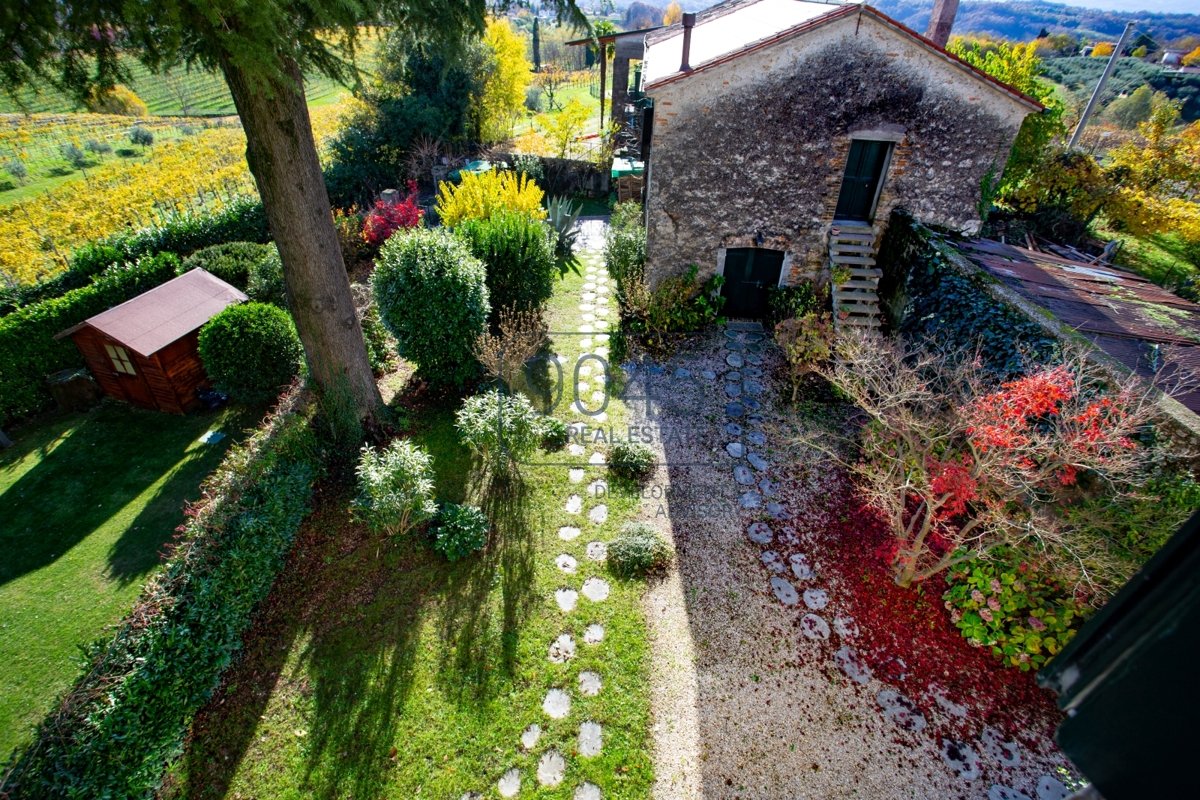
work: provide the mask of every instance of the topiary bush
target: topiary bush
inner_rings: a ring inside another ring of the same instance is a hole
[[[624,525],[617,537],[607,547],[607,564],[610,571],[621,577],[642,577],[663,570],[671,560],[671,549],[660,533],[649,524],[637,522],[632,522]]]
[[[540,417],[524,395],[506,395],[497,389],[469,397],[456,414],[456,426],[464,443],[481,458],[502,468],[509,468],[531,456],[541,441],[543,429]]]
[[[464,241],[472,254],[484,263],[494,325],[500,309],[535,310],[541,309],[552,294],[554,278],[557,271],[549,230],[546,224],[527,215],[508,211],[501,211],[486,219],[470,219],[455,227],[455,234]]]
[[[449,561],[453,562],[480,550],[486,545],[489,528],[487,517],[479,507],[446,503],[439,508],[433,530],[433,548]]]
[[[648,478],[654,468],[655,459],[653,451],[645,445],[626,441],[617,441],[611,448],[608,459],[608,467],[611,472],[618,477],[641,482]]]
[[[249,267],[246,293],[255,302],[270,304],[280,308],[288,309],[288,301],[282,263],[277,248],[270,247],[266,256]]]
[[[359,493],[352,504],[352,511],[372,529],[391,535],[401,535],[432,518],[437,513],[437,506],[433,498],[434,474],[431,457],[427,451],[407,440],[394,441],[380,451],[364,445],[356,471]]]
[[[178,271],[180,275],[199,267],[243,291],[247,290],[250,273],[258,264],[271,256],[275,249],[273,245],[268,245],[251,242],[229,242],[202,248],[184,259]]]
[[[548,452],[560,451],[567,445],[569,437],[569,429],[566,423],[559,419],[551,416],[544,416],[539,421],[539,427],[541,439],[541,448]]]
[[[272,305],[252,302],[228,307],[211,319],[201,330],[199,336],[199,352],[205,369],[216,388],[241,402],[253,403],[271,400],[296,377],[302,364],[303,350],[292,320],[286,312]]]
[[[490,307],[484,264],[470,253],[465,244],[443,229],[414,229],[393,236],[383,247],[372,277],[372,288],[384,325],[396,337],[398,354],[417,365],[417,373],[431,383],[441,385],[460,385],[478,371],[473,351],[476,340],[486,328]]]

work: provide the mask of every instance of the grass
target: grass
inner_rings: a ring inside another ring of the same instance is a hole
[[[1200,268],[1189,256],[1186,244],[1176,234],[1158,234],[1141,237],[1101,227],[1098,231],[1099,237],[1109,239],[1120,238],[1123,243],[1116,260],[1118,264],[1134,271],[1159,285],[1171,288],[1187,277],[1196,276]]]
[[[372,534],[348,518],[346,489],[327,489],[302,532],[293,557],[248,639],[247,652],[195,724],[188,750],[170,775],[168,796],[288,798],[311,797],[458,797],[471,790],[493,795],[496,781],[511,766],[523,769],[522,797],[568,798],[584,779],[602,787],[606,798],[648,797],[652,775],[648,741],[647,642],[640,606],[641,583],[619,581],[585,558],[587,541],[611,536],[639,507],[636,491],[608,496],[609,519],[600,529],[563,511],[566,497],[605,473],[603,467],[588,467],[584,485],[567,482],[566,452],[543,455],[521,469],[522,481],[506,484],[482,477],[453,428],[454,399],[411,400],[402,412],[408,434],[434,454],[440,499],[482,505],[494,525],[486,551],[451,565],[435,555],[420,535],[393,542]],[[611,597],[597,605],[581,597],[576,611],[564,615],[553,601],[554,589],[600,574],[612,583]],[[549,312],[551,331],[575,327],[581,278],[573,275],[561,282]],[[540,789],[534,779],[538,758],[552,746],[568,757],[567,779],[556,789]],[[587,719],[604,725],[603,752],[591,760],[574,757],[579,724]],[[551,720],[540,709],[547,690],[567,687],[573,698],[569,717]],[[549,642],[567,630],[577,638],[578,657],[560,666],[547,660]],[[579,672],[599,671],[605,683],[599,696],[585,698],[576,690]],[[533,722],[543,727],[541,740],[531,753],[519,752],[519,734]],[[582,644],[583,629],[594,621],[606,626],[605,641],[594,647]],[[579,574],[564,577],[553,561],[563,551],[579,560]],[[573,542],[561,542],[555,531],[568,523],[587,531]],[[573,352],[566,336],[556,338],[557,352]],[[610,422],[622,416],[614,405]]]
[[[15,445],[0,453],[0,587],[0,744],[0,758],[27,740],[32,726],[41,719],[77,675],[77,648],[92,642],[129,610],[146,578],[157,568],[162,547],[182,520],[183,500],[197,496],[200,481],[216,465],[231,440],[256,417],[250,412],[234,410],[183,417],[139,410],[108,402],[91,412],[54,418],[11,432]],[[199,437],[212,427],[234,434],[214,446],[199,443]]]

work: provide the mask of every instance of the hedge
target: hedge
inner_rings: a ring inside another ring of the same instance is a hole
[[[0,319],[0,423],[41,410],[51,401],[45,382],[46,375],[61,369],[82,365],[83,360],[71,339],[54,340],[55,335],[87,318],[129,299],[174,277],[180,264],[178,257],[169,252],[158,255],[143,257],[132,263],[110,266],[90,285],[70,290],[61,296],[21,308]]]
[[[0,290],[0,314],[7,314],[18,308],[60,296],[71,290],[87,286],[95,277],[114,265],[161,252],[170,252],[182,257],[205,247],[232,241],[268,242],[269,232],[265,212],[260,201],[242,197],[218,212],[205,214],[182,214],[160,226],[139,231],[119,234],[82,246],[74,252],[65,271],[49,279],[34,285]]]
[[[0,796],[96,798],[147,797],[160,785],[166,764],[178,755],[193,717],[218,687],[223,672],[235,660],[255,608],[266,596],[283,567],[297,531],[309,512],[314,482],[319,472],[320,452],[302,392],[295,388],[249,440],[231,450],[203,487],[204,504],[190,513],[177,544],[161,573],[148,584],[135,607],[111,636],[90,646],[79,679],[39,727],[34,742],[13,757]]]

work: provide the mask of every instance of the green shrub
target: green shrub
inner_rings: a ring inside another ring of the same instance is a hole
[[[114,265],[162,252],[185,256],[207,246],[232,241],[266,242],[270,238],[262,202],[242,197],[216,213],[186,214],[176,215],[163,225],[132,233],[124,232],[81,246],[70,256],[67,270],[38,284],[0,291],[0,313],[7,313],[16,307],[28,305],[62,295],[70,290],[86,286],[105,270]]]
[[[247,290],[249,278],[252,269],[271,255],[274,249],[273,245],[267,245],[251,242],[228,242],[214,245],[200,249],[183,260],[179,272],[183,274],[199,267],[243,291]]]
[[[769,323],[775,325],[785,320],[804,317],[808,314],[828,310],[828,293],[820,294],[813,282],[805,280],[793,285],[781,287],[768,287]]]
[[[271,247],[265,257],[249,266],[246,294],[254,301],[273,305],[284,309],[288,308],[288,301],[282,263],[277,248]]]
[[[241,402],[258,402],[271,400],[296,377],[302,364],[303,353],[300,341],[290,316],[276,306],[251,302],[227,307],[204,325],[199,334],[199,353],[205,369],[216,388]]]
[[[45,407],[51,400],[44,382],[46,375],[61,369],[82,365],[84,361],[70,338],[55,340],[55,335],[93,315],[100,313],[174,277],[179,264],[178,258],[170,253],[157,256],[140,258],[135,263],[112,265],[90,285],[72,290],[59,297],[19,309],[0,319],[0,422],[33,413]]]
[[[152,145],[155,137],[152,131],[140,125],[134,125],[129,132],[129,141],[133,144],[143,148]]]
[[[460,385],[478,370],[473,350],[476,340],[486,327],[490,308],[484,264],[470,254],[465,244],[443,229],[415,229],[392,236],[382,249],[372,280],[374,295],[384,324],[397,340],[397,350],[402,357],[416,364],[418,374],[433,384]]]
[[[640,482],[648,478],[654,468],[655,458],[653,451],[645,445],[626,441],[618,441],[611,447],[608,458],[608,468],[615,475],[619,477]]]
[[[507,395],[497,389],[468,398],[456,414],[456,426],[464,443],[481,458],[502,468],[508,468],[530,457],[539,445],[542,434],[542,426],[538,414],[524,395]]]
[[[694,332],[717,323],[721,320],[720,312],[726,298],[719,292],[725,277],[716,274],[702,281],[698,278],[698,267],[692,264],[684,274],[666,277],[652,291],[641,278],[628,278],[620,297],[622,319],[629,334],[635,335],[650,351],[661,354],[669,352],[681,335]]]
[[[393,345],[381,320],[378,310],[372,303],[361,315],[360,324],[367,351],[368,359],[374,374],[378,376],[382,374],[392,367],[394,363]]]
[[[566,423],[556,417],[544,416],[538,422],[541,440],[541,448],[548,452],[558,451],[566,447],[569,437],[569,429]]]
[[[308,513],[312,486],[319,469],[319,450],[306,419],[289,399],[248,441],[232,449],[204,485],[201,504],[191,509],[171,556],[113,635],[88,647],[80,677],[39,727],[33,742],[18,755],[4,788],[19,797],[149,797],[160,788],[164,765],[177,756],[194,715],[211,696],[239,650],[255,609],[265,597],[282,568],[299,526]]]
[[[433,547],[449,561],[453,562],[480,550],[486,545],[489,528],[488,520],[482,510],[477,507],[446,503],[439,508],[433,530]]]
[[[623,297],[626,285],[632,282],[642,282],[646,256],[646,232],[643,224],[641,204],[633,201],[615,204],[605,238],[604,257],[608,272],[616,283],[619,300]]]
[[[1010,547],[998,547],[989,552],[989,559],[972,559],[952,567],[947,576],[948,589],[943,597],[953,622],[970,641],[989,648],[1007,664],[1023,670],[1037,669],[1058,653],[1084,621],[1086,609],[1075,602],[1071,590],[1048,569],[1039,567],[1036,557]]]
[[[492,324],[496,323],[499,309],[536,310],[541,309],[552,294],[556,269],[549,229],[544,222],[513,212],[503,211],[485,219],[467,219],[453,230],[466,244],[471,253],[486,266],[486,279],[492,311]]]
[[[607,565],[614,574],[623,577],[641,577],[662,570],[671,560],[671,549],[660,533],[651,526],[645,523],[632,522],[624,525],[621,531],[607,547]]]
[[[438,509],[433,499],[434,479],[432,459],[428,452],[407,440],[399,439],[394,441],[380,451],[368,446],[363,447],[357,469],[358,495],[351,506],[355,514],[373,529],[391,535],[401,535],[432,518]]]

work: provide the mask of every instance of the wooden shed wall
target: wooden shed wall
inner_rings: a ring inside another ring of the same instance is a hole
[[[197,350],[198,333],[194,332],[171,344],[149,357],[142,356],[93,328],[85,326],[71,336],[99,384],[106,394],[142,407],[173,413],[184,413],[197,406],[196,389],[208,383]],[[105,348],[109,344],[124,348],[130,357],[136,373],[133,377],[117,372]]]

